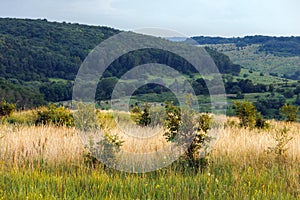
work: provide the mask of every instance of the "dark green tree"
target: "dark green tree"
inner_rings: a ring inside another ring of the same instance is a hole
[[[280,108],[280,114],[284,117],[287,122],[293,122],[297,121],[297,114],[299,110],[299,107],[297,106],[292,105],[288,104],[286,104]]]
[[[151,122],[151,120],[149,108],[150,108],[148,104],[149,103],[146,103],[143,110],[138,118],[137,124],[141,126],[149,126]]]
[[[256,123],[257,110],[256,109],[252,102],[244,101],[234,101],[235,112],[240,121],[240,126],[243,127],[247,127],[254,128]]]

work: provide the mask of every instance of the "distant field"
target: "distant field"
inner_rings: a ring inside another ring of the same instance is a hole
[[[258,71],[252,71],[248,69],[244,68],[242,68],[239,76],[235,77],[237,79],[249,79],[253,81],[255,83],[268,85],[272,84],[277,85],[281,85],[286,83],[287,82],[289,84],[297,82],[298,81],[293,80],[289,80],[282,78],[274,76],[269,75],[269,73],[265,73]]]
[[[220,45],[210,45],[215,48],[222,53],[228,55],[233,62],[241,65],[248,69],[252,69],[256,71],[262,72],[266,75],[270,73],[277,73],[278,75],[289,74],[293,73],[298,70],[299,70],[300,66],[300,57],[298,56],[290,57],[276,56],[272,54],[267,54],[263,52],[258,51],[259,45],[251,45],[241,48],[236,48],[234,44],[224,44]]]

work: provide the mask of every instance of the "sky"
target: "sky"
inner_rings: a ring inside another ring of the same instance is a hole
[[[180,33],[185,36],[210,36],[239,37],[247,35],[297,36],[300,36],[300,0],[190,0],[117,0],[0,0],[0,17],[5,17],[41,19],[46,19],[50,21],[66,22],[70,22],[93,25],[107,26],[123,30],[133,30],[150,27],[173,30]]]

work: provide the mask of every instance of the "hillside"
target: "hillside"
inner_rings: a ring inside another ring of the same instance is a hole
[[[18,107],[30,107],[50,102],[56,102],[70,100],[71,98],[72,83],[82,62],[91,50],[96,47],[99,43],[120,31],[111,28],[65,23],[49,22],[45,20],[15,19],[0,19],[0,63],[1,93],[0,98],[5,99],[11,102],[17,102]],[[129,53],[122,56],[114,62],[104,74],[105,79],[100,82],[97,99],[108,99],[111,91],[107,88],[112,88],[118,78],[130,69],[135,66],[151,62],[155,62],[168,65],[188,75],[196,73],[192,66],[181,58],[168,52],[152,49],[148,49]],[[208,51],[217,64],[221,73],[233,74],[237,75],[240,71],[240,66],[232,63],[228,57],[213,50]],[[149,89],[155,89],[156,85]],[[11,90],[12,86],[17,89]],[[28,98],[33,100],[28,102]],[[101,88],[104,84],[105,88]]]
[[[209,46],[229,56],[231,60],[235,63],[239,64],[248,69],[255,70],[267,74],[278,77],[282,77],[295,80],[300,80],[300,37],[280,37],[258,36],[248,36],[241,38],[232,38],[212,37],[208,37],[200,36],[198,37],[193,37],[200,45]]]
[[[18,109],[26,109],[46,104],[50,102],[57,103],[71,100],[73,83],[80,65],[91,50],[104,40],[120,32],[112,28],[66,23],[49,22],[45,20],[18,19],[0,18],[0,98],[16,104]],[[300,37],[279,38],[264,36],[248,36],[244,38],[221,38],[199,37],[193,38],[201,44],[210,55],[222,74],[229,103],[237,99],[246,99],[254,102],[264,116],[271,118],[280,118],[277,110],[285,103],[300,104],[300,98],[299,67],[298,45]],[[109,108],[109,100],[115,85],[122,76],[131,69],[136,66],[149,63],[160,63],[171,67],[183,74],[193,88],[195,93],[199,98],[200,110],[208,112],[211,107],[207,84],[214,85],[216,81],[214,75],[204,77],[198,74],[191,64],[182,58],[172,53],[156,49],[143,49],[122,55],[112,63],[104,73],[98,84],[95,100],[101,108]],[[144,101],[153,102],[176,101],[175,96],[168,89],[156,84],[148,84],[135,91],[132,100],[132,104]],[[131,95],[130,87],[143,83],[144,79],[153,76],[149,74],[144,74],[144,78],[136,79],[136,73],[122,84],[125,89],[121,91],[125,96]],[[162,79],[168,83],[168,87],[174,87],[180,80],[175,77],[171,79],[162,70],[157,80]],[[231,106],[229,106],[228,115],[232,114]]]

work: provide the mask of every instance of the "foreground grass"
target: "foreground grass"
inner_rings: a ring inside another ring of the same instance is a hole
[[[184,164],[177,162],[168,167],[155,172],[140,174],[132,174],[120,172],[105,168],[101,165],[91,166],[84,163],[84,150],[74,129],[51,127],[29,127],[1,126],[0,133],[0,199],[300,199],[300,193],[300,124],[290,125],[290,132],[293,139],[288,146],[287,157],[283,160],[278,160],[275,155],[266,152],[267,147],[275,145],[272,139],[273,130],[281,129],[283,123],[273,122],[271,131],[264,131],[241,129],[234,127],[225,128],[221,137],[211,153],[210,165],[196,173]]]
[[[219,162],[211,165],[201,173],[193,174],[192,172],[177,170],[171,167],[159,171],[141,175],[133,174],[129,174],[97,168],[90,168],[82,166],[58,166],[54,168],[41,167],[37,168],[23,168],[1,169],[0,188],[0,195],[2,199],[299,199],[300,195],[299,186],[299,177],[294,177],[293,174],[300,171],[294,171],[293,166],[281,166],[275,165],[268,168],[259,168],[248,166],[243,166],[234,165],[229,162]]]

